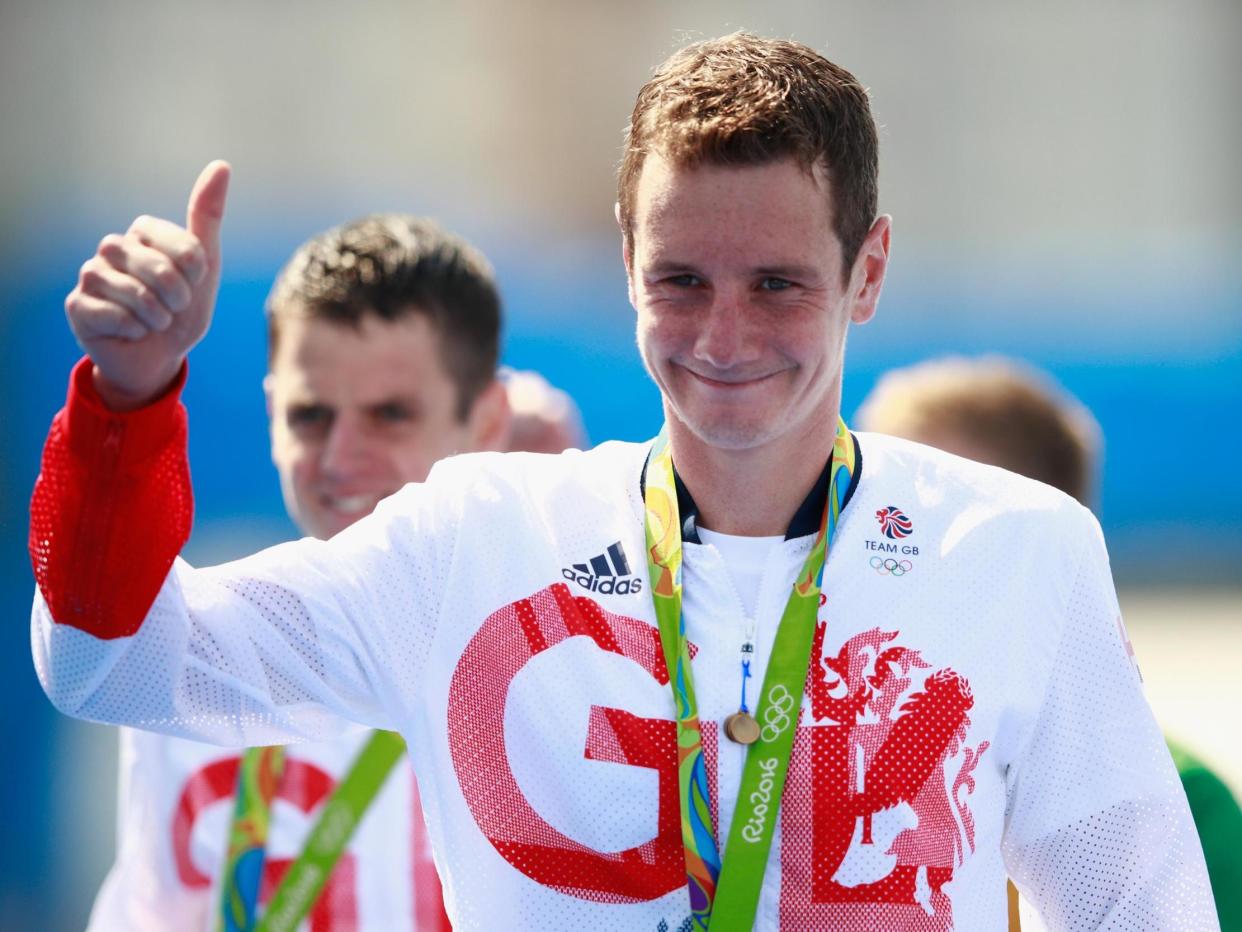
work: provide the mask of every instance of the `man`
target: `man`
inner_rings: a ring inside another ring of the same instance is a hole
[[[433,462],[453,453],[504,448],[508,437],[507,392],[493,377],[499,352],[500,302],[491,271],[481,254],[428,221],[403,215],[372,215],[324,232],[301,246],[278,276],[268,302],[269,372],[264,383],[271,426],[271,447],[287,510],[303,532],[325,540],[371,511],[380,499],[425,478]],[[219,920],[228,835],[242,758],[234,752],[182,739],[122,728],[118,858],[94,906],[92,930],[213,929]],[[378,777],[382,786],[308,913],[310,930],[447,929],[412,771],[392,757]],[[262,867],[262,903],[266,903],[306,844],[311,823],[346,777],[378,766],[364,754],[370,732],[363,729],[337,740],[289,747],[276,785]],[[530,400],[531,418],[543,410]]]
[[[1012,471],[1054,486],[1089,508],[1095,496],[1101,443],[1100,427],[1089,411],[1037,370],[1000,357],[967,358],[947,357],[888,372],[862,404],[856,421],[861,428],[898,436]],[[1202,762],[1181,746],[1169,742],[1201,841],[1221,926],[1225,931],[1242,927],[1242,811],[1227,785]],[[1040,926],[1030,915],[1021,925],[1030,932]],[[1012,911],[1017,908],[1016,895],[1011,895],[1011,927],[1016,928]]]
[[[874,315],[888,262],[891,220],[876,213],[876,129],[862,85],[804,45],[739,34],[690,46],[670,58],[639,93],[623,157],[617,211],[641,355],[662,396],[667,430],[652,444],[607,443],[585,453],[450,458],[330,542],[300,541],[224,567],[198,571],[174,559],[186,525],[168,526],[139,565],[128,563],[126,593],[84,585],[113,571],[116,530],[189,495],[178,394],[185,354],[209,324],[228,167],[209,165],[191,196],[188,229],[143,226],[149,246],[182,270],[154,312],[130,296],[160,281],[136,249],[115,258],[138,277],[111,297],[79,287],[67,306],[90,359],[75,370],[68,407],[53,426],[33,504],[32,551],[40,588],[33,614],[36,666],[53,701],[68,712],[248,743],[327,733],[343,719],[400,730],[409,741],[454,927],[638,929],[995,929],[1005,924],[1005,870],[1029,885],[1053,925],[1215,929],[1201,855],[1170,763],[1123,648],[1102,539],[1090,515],[1060,492],[880,435],[854,436],[838,420],[846,330]],[[229,662],[184,666],[202,638],[227,647]],[[300,698],[286,702],[264,684],[260,654]],[[85,554],[64,541],[82,521],[95,545]],[[105,482],[115,499],[107,517],[90,508]],[[155,457],[167,467],[135,476],[133,456]],[[306,634],[290,642],[278,626],[294,621]],[[116,685],[144,676],[140,693]]]

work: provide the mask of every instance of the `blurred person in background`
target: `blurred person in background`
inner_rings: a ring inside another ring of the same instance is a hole
[[[1090,508],[1096,504],[1103,436],[1091,411],[1057,385],[1049,375],[1018,361],[995,356],[977,358],[951,357],[935,359],[886,373],[861,405],[855,420],[860,429],[905,438],[983,463],[1001,467],[1055,487]],[[1242,809],[1226,784],[1188,750],[1170,739],[1169,744],[1202,843],[1222,932],[1242,932]],[[1042,926],[1023,900],[1021,926],[1029,932]],[[1017,896],[1011,884],[1011,928],[1016,928]]]
[[[1116,625],[1116,597],[1098,522],[1067,495],[1022,477],[881,434],[854,435],[839,417],[846,333],[874,316],[888,265],[892,219],[878,212],[878,133],[863,84],[804,44],[740,33],[682,48],[639,91],[625,144],[616,211],[640,354],[661,394],[666,427],[652,444],[610,443],[557,456],[479,454],[451,459],[327,542],[304,539],[219,567],[197,569],[176,558],[187,532],[186,412],[179,402],[187,354],[211,325],[229,167],[208,165],[191,195],[186,228],[142,223],[143,242],[101,255],[118,287],[83,281],[65,304],[85,357],[74,370],[66,408],[53,421],[32,503],[31,555],[39,588],[32,611],[32,645],[41,684],[63,712],[198,737],[259,743],[332,733],[351,720],[408,735],[453,921],[459,928],[738,929],[1003,928],[1006,869],[1038,892],[1038,907],[1059,928],[1217,928],[1205,868],[1186,802]],[[134,526],[151,532],[139,553],[119,549]]]
[[[425,218],[381,213],[335,227],[302,244],[279,274],[267,303],[269,371],[264,381],[272,450],[287,511],[304,533],[324,540],[350,525],[407,483],[423,481],[434,462],[452,454],[511,447],[506,389],[494,377],[499,349],[501,304],[491,269],[482,254]],[[336,865],[318,863],[331,873],[308,913],[313,932],[340,930],[440,930],[448,928],[413,774],[398,737],[362,730],[338,740],[234,753],[192,741],[122,728],[117,861],[104,883],[91,917],[91,930],[192,930],[248,928],[259,904],[268,904],[297,855],[307,849],[310,827],[348,776],[372,782],[378,791]],[[552,443],[566,399],[534,373],[524,373],[521,382],[540,386],[522,400],[525,417],[547,425],[545,443]],[[242,818],[267,815],[266,840],[254,837],[226,863],[237,798],[243,798]],[[271,774],[271,801],[237,793],[245,769]],[[286,899],[285,922],[301,905]]]
[[[570,449],[586,449],[588,440],[581,414],[576,403],[565,391],[552,385],[539,373],[527,370],[518,370],[502,367],[499,377],[506,390],[510,411],[508,450],[542,453],[557,453]]]

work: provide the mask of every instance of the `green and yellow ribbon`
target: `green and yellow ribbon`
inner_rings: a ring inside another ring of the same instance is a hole
[[[830,465],[828,497],[816,541],[793,585],[782,615],[756,711],[761,736],[748,750],[724,860],[717,845],[682,604],[682,533],[667,426],[656,439],[649,458],[645,486],[645,521],[649,576],[664,658],[668,669],[677,720],[677,759],[682,835],[693,929],[717,932],[742,932],[753,927],[801,706],[817,618],[823,573],[832,539],[852,483],[856,466],[854,438],[843,421],[838,420]]]

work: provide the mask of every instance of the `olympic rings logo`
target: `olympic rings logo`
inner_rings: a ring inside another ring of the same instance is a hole
[[[778,683],[772,687],[767,696],[767,701],[761,715],[763,726],[761,730],[761,737],[766,742],[773,742],[785,731],[789,728],[791,721],[790,712],[795,704],[794,698],[783,684]]]
[[[872,556],[868,564],[880,575],[888,575],[899,577],[904,575],[913,569],[913,564],[907,560],[897,560],[890,558],[881,558],[877,556]]]

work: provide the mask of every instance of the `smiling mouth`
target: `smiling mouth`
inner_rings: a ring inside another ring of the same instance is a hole
[[[685,370],[698,381],[711,387],[729,390],[737,390],[758,384],[774,377],[780,373],[772,372],[757,375],[752,375],[741,378],[731,377],[727,379],[720,379],[705,375],[687,367],[682,366]]]
[[[387,493],[367,493],[348,496],[339,496],[325,495],[321,497],[322,504],[328,508],[339,513],[348,514],[369,513]]]

